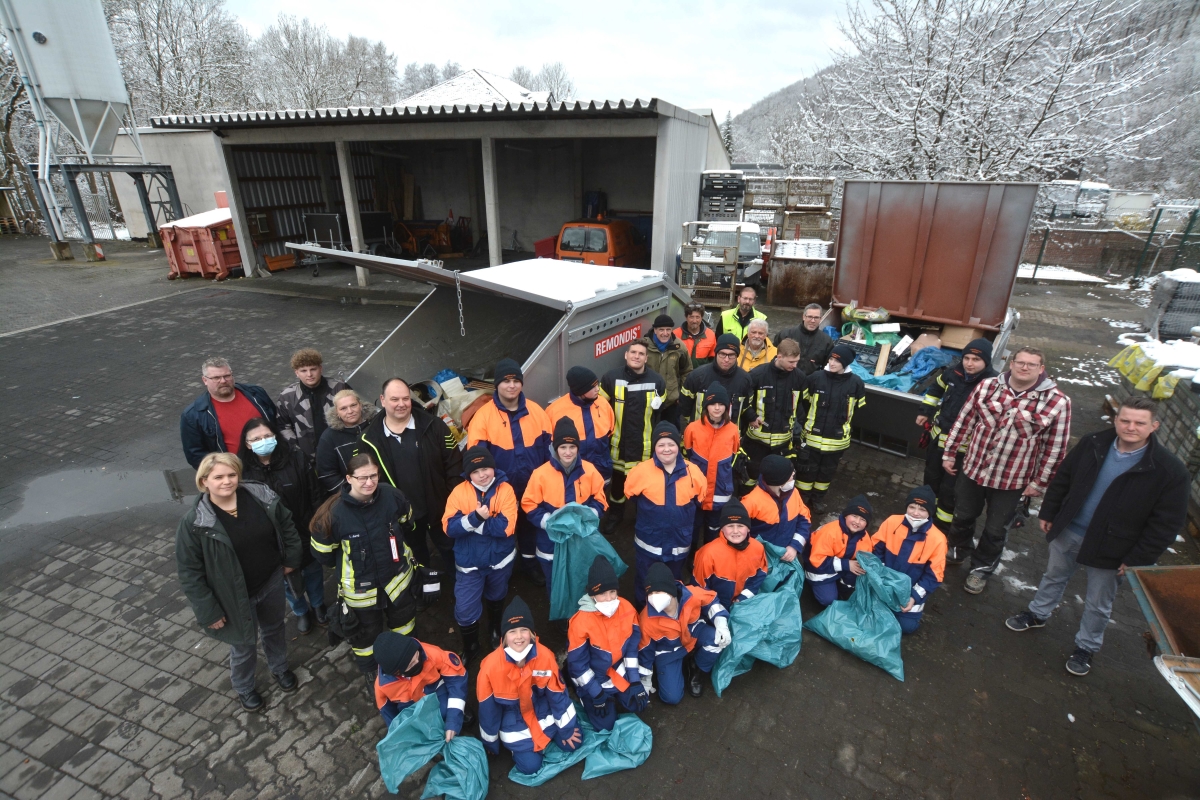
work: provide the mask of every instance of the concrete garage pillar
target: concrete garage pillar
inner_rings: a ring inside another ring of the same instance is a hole
[[[231,211],[232,220],[242,261],[244,274],[247,278],[258,275],[256,249],[246,222],[247,217],[236,169],[231,146],[221,145],[220,151],[226,171],[227,183],[229,189],[227,197]],[[269,276],[269,272],[262,272],[263,275]]]
[[[353,251],[357,253],[365,252],[353,162],[349,150],[348,142],[336,141],[336,147],[343,197]],[[356,267],[357,284],[361,287],[369,285],[370,275],[368,270],[362,267]]]
[[[495,142],[491,136],[482,136],[481,140],[484,193],[489,251],[489,264],[496,267],[502,263],[502,241],[498,200],[498,188]]]

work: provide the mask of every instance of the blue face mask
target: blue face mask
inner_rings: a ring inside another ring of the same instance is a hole
[[[274,436],[251,443],[250,448],[256,455],[263,456],[270,455],[276,447],[277,442]]]

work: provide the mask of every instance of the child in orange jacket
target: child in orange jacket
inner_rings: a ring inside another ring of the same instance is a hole
[[[734,496],[735,483],[734,470],[740,447],[740,433],[737,426],[730,421],[728,391],[721,385],[713,383],[704,393],[701,418],[689,424],[685,430],[683,442],[687,459],[705,475],[707,487],[700,511],[696,514],[693,535],[693,548],[698,548],[717,537],[721,507]]]
[[[906,501],[906,514],[887,517],[872,538],[874,554],[880,558],[885,566],[908,575],[912,581],[911,597],[905,607],[895,613],[905,635],[915,632],[919,626],[927,599],[943,582],[947,543],[943,533],[932,524],[932,516],[936,508],[937,498],[931,487],[923,486],[910,492]]]
[[[847,600],[854,589],[857,577],[864,572],[855,559],[858,552],[871,552],[874,543],[868,530],[873,510],[865,495],[858,495],[850,500],[838,519],[826,524],[813,533],[806,571],[806,577],[814,596],[821,605],[828,606],[835,600]]]
[[[446,733],[445,740],[449,741],[461,731],[466,713],[467,673],[462,660],[455,654],[394,631],[384,631],[374,641],[374,654],[378,667],[374,692],[377,706],[386,725],[390,725],[393,719],[401,712],[428,694],[437,694]]]
[[[695,583],[715,592],[724,606],[730,609],[734,603],[753,597],[759,590],[767,574],[768,564],[764,546],[759,540],[750,536],[750,517],[739,500],[731,500],[722,509],[720,520],[720,538],[708,543],[697,552],[694,560],[693,575]]]

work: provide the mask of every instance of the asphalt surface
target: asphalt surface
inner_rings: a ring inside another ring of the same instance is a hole
[[[110,268],[45,264],[44,241],[0,238],[0,317],[11,330],[46,325],[0,339],[0,364],[7,432],[0,468],[0,797],[385,797],[373,747],[385,731],[345,650],[288,629],[300,692],[284,696],[259,672],[268,708],[261,716],[244,714],[229,689],[225,647],[200,634],[175,577],[172,536],[184,506],[170,498],[163,472],[184,466],[178,443],[178,413],[201,389],[198,364],[210,353],[227,355],[239,380],[260,383],[274,393],[291,378],[286,359],[297,346],[317,346],[326,356],[327,372],[347,374],[406,313],[402,305],[280,291],[195,281],[196,290],[175,296],[160,255]],[[1064,672],[1081,606],[1082,578],[1070,586],[1063,606],[1044,630],[1009,633],[1002,620],[1027,604],[1044,566],[1045,541],[1028,527],[1013,533],[1001,574],[976,598],[962,592],[964,573],[950,568],[944,588],[931,598],[921,630],[902,644],[907,679],[902,683],[807,632],[798,661],[784,671],[759,664],[718,699],[711,690],[674,708],[655,703],[642,717],[654,728],[654,753],[641,768],[583,783],[578,766],[538,790],[508,782],[509,757],[491,758],[490,797],[694,797],[745,796],[827,798],[1200,798],[1200,734],[1188,709],[1157,675],[1146,650],[1146,623],[1128,589],[1119,594],[1104,648],[1086,679]],[[1053,376],[1088,382],[1062,384],[1074,402],[1075,434],[1103,427],[1100,405],[1115,376],[1099,364],[1118,350],[1110,323],[1141,317],[1129,294],[1096,288],[1018,285],[1013,302],[1024,316],[1015,341],[1045,348]],[[920,481],[922,462],[853,445],[832,488],[830,509],[863,490],[884,514],[900,512],[905,492]],[[418,620],[418,636],[445,647],[458,646],[449,600],[445,599]],[[546,592],[518,578],[513,586],[545,620]],[[1196,562],[1196,547],[1180,540],[1165,563]],[[617,551],[632,564],[631,530],[628,524],[617,536]],[[563,634],[544,624],[542,641],[561,651]],[[402,786],[401,797],[419,797],[423,771]],[[786,323],[796,310],[768,309],[773,322]],[[100,269],[85,293],[78,277]],[[631,595],[631,574],[622,581],[622,594]],[[804,617],[817,612],[806,593]],[[99,294],[119,294],[107,307]]]

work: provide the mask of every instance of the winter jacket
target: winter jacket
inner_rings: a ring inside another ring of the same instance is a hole
[[[201,494],[178,525],[176,533],[176,553],[178,576],[182,590],[192,607],[197,622],[205,634],[232,645],[254,645],[258,637],[243,573],[234,546],[218,519],[208,494]],[[274,527],[283,567],[300,569],[303,543],[290,513],[276,493],[263,484],[244,480],[241,484],[265,510]],[[227,621],[219,630],[207,627],[223,618]]]
[[[585,595],[579,600],[580,610],[571,617],[568,629],[568,651],[565,664],[567,673],[574,683],[580,698],[598,699],[602,694],[614,694],[626,691],[630,684],[639,680],[638,665],[638,653],[641,637],[637,610],[626,600],[620,597],[618,607],[612,617],[606,617],[597,610],[591,595]]]
[[[454,542],[455,565],[457,570],[464,573],[482,570],[500,570],[514,561],[516,549],[515,534],[518,511],[516,494],[503,471],[496,469],[493,483],[482,492],[466,478],[451,491],[442,519],[443,530]],[[486,520],[478,516],[475,512],[485,502],[490,513]]]
[[[688,352],[693,369],[711,362],[715,356],[716,332],[702,320],[700,333],[692,335],[685,324],[674,330],[674,335],[683,345]]]
[[[552,561],[554,556],[554,544],[545,529],[548,519],[554,512],[570,503],[577,503],[593,510],[599,518],[607,509],[604,480],[592,465],[578,457],[568,472],[555,455],[551,455],[549,461],[536,469],[530,479],[521,501],[521,507],[530,523],[537,528],[536,556],[544,560]]]
[[[983,487],[1004,490],[1022,490],[1032,485],[1043,494],[1066,453],[1069,440],[1071,407],[1070,400],[1043,372],[1032,388],[1018,395],[1009,385],[1010,373],[984,380],[969,397],[945,441],[944,450],[955,454],[965,442],[967,450],[962,469],[968,478]]]
[[[482,659],[477,680],[478,716],[480,737],[486,750],[494,755],[499,753],[500,743],[513,752],[542,752],[552,740],[564,750],[572,749],[562,744],[580,730],[574,706],[566,690],[553,649],[541,644],[536,638],[522,666],[518,666],[501,646]]]
[[[1091,519],[1076,561],[1085,566],[1114,570],[1121,566],[1146,566],[1154,564],[1186,524],[1191,477],[1183,463],[1160,443],[1152,433],[1145,452],[1137,464],[1114,480],[1104,493]],[[1062,533],[1079,512],[1116,437],[1116,432],[1111,429],[1084,436],[1066,456],[1046,492],[1039,514],[1040,519],[1053,523],[1047,539],[1052,540]]]
[[[323,433],[317,446],[316,457],[316,471],[319,484],[323,491],[328,494],[336,491],[344,484],[347,471],[347,463],[353,456],[363,452],[371,452],[367,445],[360,438],[379,411],[374,406],[363,404],[362,417],[359,423],[353,426],[347,426],[332,409],[326,414],[327,428]]]
[[[312,400],[315,393],[298,381],[284,388],[280,393],[276,401],[278,413],[278,428],[282,437],[294,446],[300,449],[311,463],[316,457],[317,440],[314,415],[319,414],[326,419],[328,411],[333,407],[333,397],[339,392],[350,387],[346,382],[322,376],[324,403],[320,409],[312,409]]]
[[[411,411],[418,438],[418,450],[424,487],[424,498],[427,520],[441,520],[451,490],[462,480],[462,452],[445,422],[433,414],[414,404]],[[361,436],[381,466],[381,478],[394,486],[396,466],[385,441],[387,435],[383,430],[385,414],[380,413],[371,420]]]
[[[781,369],[772,362],[756,368],[750,375],[753,392],[749,408],[743,418],[743,423],[747,437],[770,447],[783,447],[791,444],[801,395],[806,385],[806,378],[798,368],[789,372]],[[760,427],[748,427],[756,419],[762,419]]]
[[[737,366],[749,372],[758,367],[774,360],[778,353],[776,345],[767,336],[762,348],[757,355],[751,353],[744,341],[737,361]]]
[[[693,576],[695,582],[716,593],[721,603],[727,608],[731,608],[733,603],[753,597],[760,590],[767,573],[768,565],[764,547],[760,541],[752,537],[748,539],[746,548],[740,551],[731,546],[722,535],[697,549],[694,561]]]
[[[285,439],[278,442],[268,464],[264,464],[252,453],[243,457],[243,480],[260,482],[271,488],[279,497],[291,514],[297,530],[304,541],[314,512],[323,498],[313,471],[309,466],[307,458],[298,448],[291,447]],[[314,560],[310,547],[303,546],[302,566],[306,566]]]
[[[874,546],[870,532],[867,527],[856,533],[846,528],[843,516],[816,529],[811,538],[811,549],[808,556],[805,574],[808,581],[819,582],[837,579],[848,587],[854,587],[857,576],[849,570],[849,563],[860,552],[871,552]]]
[[[707,483],[699,468],[685,460],[681,454],[676,460],[673,470],[667,474],[657,456],[634,467],[626,478],[625,493],[628,498],[636,498],[637,505],[634,544],[662,561],[676,561],[685,558],[690,551],[695,514],[706,494]]]
[[[860,377],[850,372],[837,373],[821,370],[808,377],[802,396],[807,406],[802,427],[806,446],[820,451],[831,452],[847,449],[850,443],[852,422],[855,412],[866,404],[865,384]]]
[[[686,458],[700,469],[706,480],[706,490],[701,506],[704,510],[720,510],[734,494],[734,472],[740,449],[740,433],[735,423],[727,422],[716,429],[706,417],[688,425],[684,432],[684,445]]]
[[[410,506],[403,493],[389,485],[381,483],[368,501],[360,501],[351,496],[349,486],[343,486],[339,494],[328,500],[327,517],[318,511],[312,526],[311,546],[315,556],[325,566],[338,568],[339,597],[348,607],[369,609],[385,607],[386,601],[379,588],[396,607],[409,608],[415,617],[415,602],[409,589],[416,564],[404,536],[413,529]]]
[[[732,308],[723,311],[720,316],[718,336],[727,333],[735,335],[740,342],[745,339],[747,327],[752,320],[756,319],[767,320],[767,315],[756,308],[752,309],[751,317],[743,321],[739,315],[739,309],[737,305]]]
[[[550,404],[546,409],[550,422],[551,431],[560,418],[567,417],[573,421],[580,436],[579,456],[592,464],[607,483],[612,477],[612,463],[611,442],[614,426],[614,415],[612,407],[604,397],[598,395],[594,400],[584,400],[568,392]]]
[[[193,468],[198,468],[204,457],[213,452],[225,452],[226,448],[211,396],[207,391],[201,394],[181,413],[180,424],[181,440],[185,458]],[[261,386],[235,383],[235,389],[241,392],[258,410],[263,418],[275,425],[277,420],[277,411],[267,392]]]
[[[504,471],[518,496],[522,495],[532,473],[536,468],[547,461],[552,437],[552,428],[547,414],[537,403],[528,400],[523,393],[519,396],[517,410],[511,412],[502,406],[498,397],[494,395],[492,400],[478,409],[468,425],[468,448],[482,443],[492,455],[498,469]]]
[[[418,640],[417,645],[425,654],[421,672],[411,678],[386,674],[377,668],[375,691],[376,704],[386,725],[390,726],[391,722],[402,711],[429,694],[437,694],[445,730],[459,733],[462,727],[468,688],[467,672],[461,658],[456,654]]]
[[[774,338],[777,343],[789,338],[797,342],[801,351],[797,369],[801,370],[806,376],[824,368],[832,351],[834,342],[830,336],[821,329],[810,332],[801,324],[778,331]]]
[[[974,375],[968,375],[960,362],[943,368],[923,398],[921,413],[929,417],[934,423],[930,433],[939,449],[944,448],[946,439],[958,416],[973,391],[979,386],[982,381],[996,376],[997,372],[988,364],[981,372]],[[967,442],[963,441],[959,448],[959,452],[965,452]]]
[[[673,337],[666,347],[665,351],[659,351],[653,335],[639,340],[647,349],[646,369],[661,375],[665,383],[666,396],[663,405],[668,406],[679,401],[680,391],[684,381],[693,368],[688,350],[679,339]]]
[[[908,575],[912,582],[911,596],[915,604],[907,613],[919,613],[923,611],[926,599],[939,587],[944,578],[947,540],[930,519],[914,531],[910,527],[904,515],[896,515],[886,518],[872,537],[872,551],[889,568]]]
[[[714,628],[717,617],[729,618],[729,613],[719,600],[715,592],[698,586],[686,586],[677,582],[680,590],[678,617],[673,618],[666,613],[656,611],[648,604],[640,611],[639,622],[642,637],[639,646],[639,675],[646,676],[653,674],[656,661],[660,659],[665,663],[681,660],[694,649],[699,639],[712,640],[712,630],[702,634],[701,628]]]
[[[746,412],[749,400],[753,393],[753,386],[748,372],[734,365],[729,372],[721,372],[715,361],[697,368],[690,373],[681,390],[680,410],[682,419],[686,422],[698,420],[702,417],[702,407],[704,392],[715,383],[719,383],[726,389],[730,397],[731,406],[729,410],[730,419],[735,425],[742,427],[746,421]]]
[[[772,493],[760,477],[756,487],[741,500],[751,519],[750,531],[751,535],[781,548],[792,547],[799,553],[803,552],[809,538],[811,513],[801,497],[799,491],[794,488],[777,496]]]
[[[649,458],[652,451],[650,436],[659,416],[653,402],[656,398],[660,404],[666,400],[666,382],[662,376],[647,368],[640,374],[636,374],[625,365],[605,373],[600,382],[600,394],[611,404],[614,414],[614,430],[611,442],[613,469],[626,474],[636,465]]]

